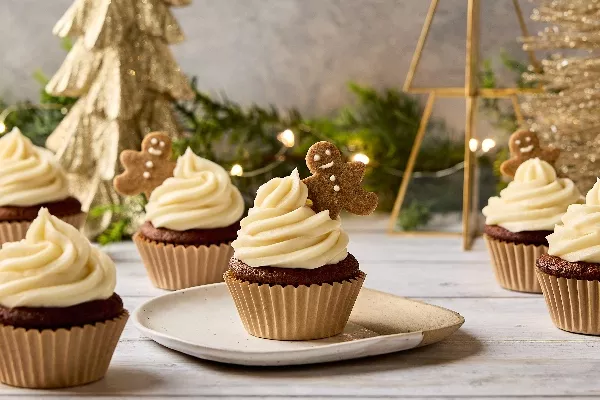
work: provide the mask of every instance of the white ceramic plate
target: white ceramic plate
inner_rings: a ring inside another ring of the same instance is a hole
[[[331,338],[308,341],[279,341],[256,338],[245,332],[225,283],[218,283],[169,293],[151,300],[139,306],[133,314],[132,321],[146,335],[161,345],[199,358],[233,364],[266,366],[308,364],[344,360],[401,351],[433,343],[443,339],[457,330],[464,323],[464,318],[457,313],[443,308],[364,288],[361,291],[347,326],[343,333]]]

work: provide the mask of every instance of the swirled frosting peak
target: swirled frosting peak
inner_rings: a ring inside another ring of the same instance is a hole
[[[499,197],[491,197],[487,205],[483,210],[487,225],[498,225],[512,232],[548,230],[552,230],[555,224],[559,223],[568,206],[581,200],[581,194],[571,180],[564,178],[558,178],[554,169],[549,163],[538,158],[533,158],[524,162],[518,167],[513,181],[501,192]]]
[[[298,171],[294,170],[290,176],[283,178],[273,178],[259,188],[253,207],[241,222],[241,229],[238,233],[238,237],[232,244],[235,250],[234,257],[253,267],[269,266],[285,268],[295,268],[314,269],[329,264],[334,264],[346,258],[347,254],[348,235],[341,229],[341,219],[332,220],[327,210],[317,213],[307,206],[308,188],[300,179]]]
[[[0,206],[19,206],[23,207],[63,200],[69,197],[68,185],[65,171],[53,160],[53,156],[45,150],[34,146],[28,137],[23,136],[18,128],[14,128],[10,133],[0,137]]]
[[[167,179],[153,191],[146,207],[146,218],[157,228],[165,228],[178,231],[193,229],[206,229],[226,227],[235,223],[240,219],[244,212],[244,202],[240,192],[232,183],[229,175],[220,165],[197,156],[188,148],[184,154],[178,159],[173,177]]]
[[[600,181],[599,179],[587,195],[585,204],[572,204],[562,218],[562,225],[556,225],[554,232],[547,237],[549,244],[549,254],[559,257],[570,262],[581,262],[600,263]]]
[[[0,250],[0,304],[5,307],[67,307],[95,300],[107,299],[113,294],[116,283],[116,269],[111,259],[92,245],[77,229],[50,214],[47,209],[42,208],[38,216],[32,223],[24,239],[18,242],[5,243]]]

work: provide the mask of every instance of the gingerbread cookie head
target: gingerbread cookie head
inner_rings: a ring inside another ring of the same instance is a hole
[[[306,157],[306,164],[312,174],[320,173],[332,168],[337,168],[343,164],[342,154],[336,146],[326,141],[322,141],[314,144],[308,150]]]
[[[307,166],[313,175],[303,180],[309,189],[308,197],[312,202],[311,208],[316,212],[328,211],[330,218],[336,219],[342,210],[359,215],[367,215],[373,212],[377,206],[378,200],[376,193],[366,191],[361,187],[366,167],[364,163],[358,162],[344,162],[341,153],[337,147],[331,143],[322,141],[311,146],[306,157]]]
[[[509,141],[509,148],[511,155],[516,156],[521,154],[526,155],[530,153],[535,152],[535,150],[540,149],[540,145],[538,137],[536,133],[526,130],[519,130],[512,134]]]
[[[509,149],[512,157],[501,164],[500,171],[504,176],[512,178],[515,174],[518,167],[524,162],[533,158],[539,158],[553,165],[556,161],[560,153],[558,149],[548,148],[542,148],[538,137],[536,133],[526,130],[518,130],[512,134],[509,140]]]
[[[176,164],[171,159],[172,144],[171,140],[167,134],[160,132],[154,132],[149,134],[142,140],[142,151],[124,150],[120,156],[120,160],[125,172],[115,177],[113,183],[117,192],[123,195],[135,195],[143,193],[149,198],[152,191],[159,186],[168,178],[172,176]]]

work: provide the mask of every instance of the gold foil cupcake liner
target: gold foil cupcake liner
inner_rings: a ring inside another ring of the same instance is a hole
[[[492,263],[497,282],[504,288],[515,291],[534,293],[543,293],[535,273],[536,268],[535,265],[537,259],[542,255],[547,253],[549,247],[541,245],[540,246],[532,245],[516,244],[493,239],[487,235],[483,235],[492,259]]]
[[[594,335],[600,335],[600,282],[583,280],[562,278],[547,274],[537,269],[537,274],[541,285],[545,300],[553,322],[559,328],[566,331]]]
[[[17,221],[15,222],[0,222],[0,245],[7,242],[12,242],[19,241],[25,238],[26,233],[32,221]],[[61,217],[59,218],[80,230],[81,230],[85,222],[87,215],[85,212]]]
[[[44,330],[18,328],[0,324],[0,381],[8,385],[27,388],[62,388],[82,385],[99,380],[105,375],[116,347],[129,315],[125,310],[120,317],[91,325],[55,330],[48,329]]]
[[[204,246],[191,246],[164,244],[144,239],[139,234],[135,234],[133,238],[153,286],[164,289],[175,290],[208,284],[223,282],[223,274],[228,268],[228,263],[234,252],[233,248],[228,244]]]
[[[244,327],[248,333],[254,336],[268,339],[285,340],[309,340],[330,337],[341,333],[348,321],[349,317],[366,276],[362,271],[356,279],[330,284],[314,284],[309,287],[304,285],[296,287],[289,285],[285,286],[251,283],[237,280],[229,270],[225,275],[225,281],[232,296]]]

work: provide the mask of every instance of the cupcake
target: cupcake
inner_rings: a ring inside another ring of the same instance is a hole
[[[85,221],[86,216],[81,210],[81,205],[79,201],[69,195],[68,185],[65,171],[55,162],[51,153],[44,149],[34,146],[28,138],[22,135],[18,128],[14,128],[11,132],[0,138],[0,244],[20,240],[24,238],[30,224],[36,217],[41,208],[47,208],[51,213],[79,229]]]
[[[34,388],[48,388],[67,387],[85,384],[101,379],[105,374],[128,317],[120,297],[114,291],[116,280],[116,269],[111,259],[92,245],[79,231],[69,224],[51,215],[47,209],[42,208],[27,232],[25,239],[18,242],[5,243],[0,251],[0,381],[11,386]]]
[[[501,286],[507,289],[524,292],[541,293],[541,289],[535,274],[535,260],[548,251],[547,237],[570,205],[581,200],[581,194],[571,180],[564,178],[558,178],[555,170],[549,163],[538,158],[533,158],[523,162],[517,169],[513,180],[508,187],[500,192],[500,196],[490,198],[487,206],[482,210],[487,219],[484,231],[484,237],[491,256],[496,277]]]
[[[272,179],[259,188],[252,208],[242,221],[238,237],[232,244],[235,252],[225,276],[225,281],[230,291],[243,324],[249,334],[262,338],[282,340],[308,340],[333,336],[343,331],[365,278],[365,274],[359,268],[359,263],[347,250],[349,238],[342,228],[340,216],[335,215],[331,218],[330,209],[320,209],[316,204],[326,205],[328,201],[324,197],[309,199],[310,189],[295,170],[289,177]],[[331,194],[341,192],[340,197],[331,196],[331,200],[343,205],[348,192],[344,192],[340,175],[330,174],[335,179],[326,178],[331,184]],[[350,180],[348,185],[360,198],[360,185],[352,185]]]
[[[543,255],[536,261],[537,275],[553,322],[560,329],[571,332],[596,335],[600,335],[600,179],[587,194],[585,204],[572,204],[562,218],[562,223],[556,226],[553,233],[547,237],[549,244],[548,254]]]
[[[178,159],[172,176],[152,191],[146,209],[146,221],[133,238],[152,282],[156,287],[172,290],[180,289],[223,281],[223,274],[234,251],[230,244],[235,238],[245,208],[243,199],[238,189],[232,184],[229,174],[218,164],[197,156],[189,149]]]

